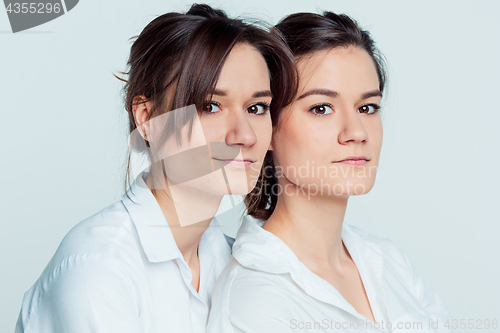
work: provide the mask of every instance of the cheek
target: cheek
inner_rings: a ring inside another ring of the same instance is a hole
[[[383,138],[383,128],[382,123],[380,119],[378,119],[378,121],[372,123],[370,127],[369,128],[369,137],[370,139],[373,152],[376,156],[378,160],[378,158],[381,150]]]
[[[314,157],[314,148],[315,134],[305,125],[298,119],[294,119],[290,118],[286,123],[282,124],[279,130],[273,136],[273,146],[274,152],[279,164],[283,167],[305,164],[305,161]]]
[[[180,142],[179,144],[176,138],[176,133],[172,133],[166,140],[163,140],[164,136],[163,134],[159,134],[158,140],[150,143],[151,151],[153,155],[161,159],[163,159],[197,147],[205,146],[207,142],[202,128],[199,122],[194,122],[191,128],[191,136],[189,133],[189,126],[184,126],[180,131]]]
[[[267,151],[268,150],[272,135],[272,125],[271,118],[268,116],[263,119],[251,119],[251,125],[256,137],[257,141],[257,146],[261,147]]]
[[[203,135],[206,142],[220,142],[224,141],[225,135],[226,134],[222,129],[221,131],[220,120],[218,123],[216,120],[217,117],[213,115],[207,115],[205,116],[201,116],[200,119],[202,129],[202,133],[197,133]]]

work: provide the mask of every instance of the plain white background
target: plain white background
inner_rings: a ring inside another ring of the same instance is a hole
[[[336,1],[330,0],[288,1],[209,1],[234,16],[256,17],[274,24],[285,15],[296,12],[329,10],[350,14],[365,28],[369,29],[389,63],[389,89],[383,111],[385,136],[378,179],[371,194],[350,199],[346,221],[378,236],[388,237],[407,253],[426,280],[437,290],[456,319],[472,320],[475,327],[483,320],[500,319],[500,263],[499,172],[498,128],[500,124],[500,102],[498,98],[500,71],[500,1]],[[124,69],[131,44],[129,38],[137,34],[155,17],[169,11],[187,11],[191,1],[82,0],[72,11],[53,21],[22,33],[12,34],[5,10],[0,10],[0,85],[1,109],[0,248],[0,332],[13,332],[23,296],[41,273],[66,233],[78,222],[121,198],[127,143],[126,117],[120,91],[122,85],[112,74]],[[230,221],[229,232],[234,232],[234,221]],[[459,328],[456,332],[476,331]]]

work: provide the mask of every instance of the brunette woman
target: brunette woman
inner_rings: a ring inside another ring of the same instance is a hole
[[[375,237],[357,228],[343,223],[349,197],[368,193],[374,184],[382,142],[381,101],[386,81],[383,63],[368,32],[363,30],[349,16],[326,12],[322,15],[301,13],[288,16],[275,27],[283,34],[296,59],[299,73],[299,89],[293,103],[280,114],[265,161],[262,177],[254,190],[246,198],[248,214],[252,217],[245,220],[238,233],[233,249],[233,258],[220,276],[213,293],[213,310],[209,322],[209,332],[325,332],[408,331],[422,332],[447,331],[448,311],[439,296],[419,274],[404,253],[387,239]]]
[[[217,277],[230,258],[230,248],[214,217],[224,194],[246,194],[253,188],[271,139],[273,114],[292,100],[296,83],[293,57],[278,36],[255,26],[227,17],[223,12],[204,5],[193,5],[186,14],[166,13],[150,22],[133,43],[128,63],[130,67],[126,87],[126,108],[129,118],[131,151],[146,155],[152,166],[140,174],[120,200],[78,224],[66,236],[40,277],[24,297],[16,332],[108,332],[112,333],[167,332],[204,332],[211,304],[210,294]]]

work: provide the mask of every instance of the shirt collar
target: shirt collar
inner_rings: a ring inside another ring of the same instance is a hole
[[[292,250],[279,238],[261,227],[265,221],[246,216],[238,232],[233,248],[233,256],[244,267],[269,273],[278,274],[289,273],[294,282],[308,294],[317,299],[337,306],[351,313],[357,313],[354,309],[333,286],[312,272],[300,261]],[[344,223],[342,229],[342,239],[355,263],[367,290],[370,303],[374,301],[380,304],[384,304],[383,297],[383,254],[379,244],[371,240],[369,234],[357,228]],[[378,319],[384,317],[383,310],[373,314]]]
[[[245,216],[238,232],[232,249],[234,258],[243,266],[252,269],[275,274],[280,274],[287,273],[294,270],[296,262],[298,259],[291,249],[280,239],[273,234],[263,229],[262,226],[265,221],[254,218],[250,216]]]
[[[142,247],[149,261],[154,263],[172,260],[178,258],[182,258],[182,255],[178,248],[169,225],[158,203],[145,182],[148,172],[147,170],[140,173],[135,180],[126,193],[122,196],[121,200],[125,206],[137,230]],[[207,245],[211,247],[215,258],[228,259],[225,257],[230,257],[230,249],[225,239],[222,230],[214,217],[204,233],[200,242],[200,248]]]

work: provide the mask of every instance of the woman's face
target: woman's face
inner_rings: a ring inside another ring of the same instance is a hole
[[[210,142],[210,157],[215,169],[223,168],[226,174],[231,194],[248,194],[256,184],[265,155],[269,147],[272,134],[272,124],[269,109],[272,98],[269,72],[265,60],[256,48],[248,44],[238,44],[233,49],[225,62],[216,85],[214,94],[201,115],[200,119],[207,142]]]
[[[259,174],[264,157],[269,147],[272,133],[272,126],[269,109],[272,98],[271,94],[269,73],[265,60],[256,48],[247,44],[237,44],[229,54],[221,70],[213,96],[207,96],[207,102],[199,114],[193,105],[181,110],[174,110],[166,113],[167,118],[174,112],[192,112],[194,121],[190,135],[188,125],[181,129],[181,145],[176,144],[175,136],[171,136],[167,141],[161,141],[161,145],[156,154],[162,160],[171,190],[175,185],[220,195],[231,194],[245,195],[254,187]],[[149,133],[154,126],[159,134],[165,128],[163,124],[159,125],[159,116],[156,124],[149,127]]]
[[[300,80],[298,93],[294,102],[283,112],[279,127],[274,133],[271,144],[281,190],[289,192],[298,190],[292,184],[303,186],[308,195],[337,195],[347,196],[367,193],[373,187],[380,154],[383,133],[380,115],[378,111],[381,101],[377,72],[373,61],[367,52],[357,47],[350,46],[321,51],[302,58],[297,62]]]

